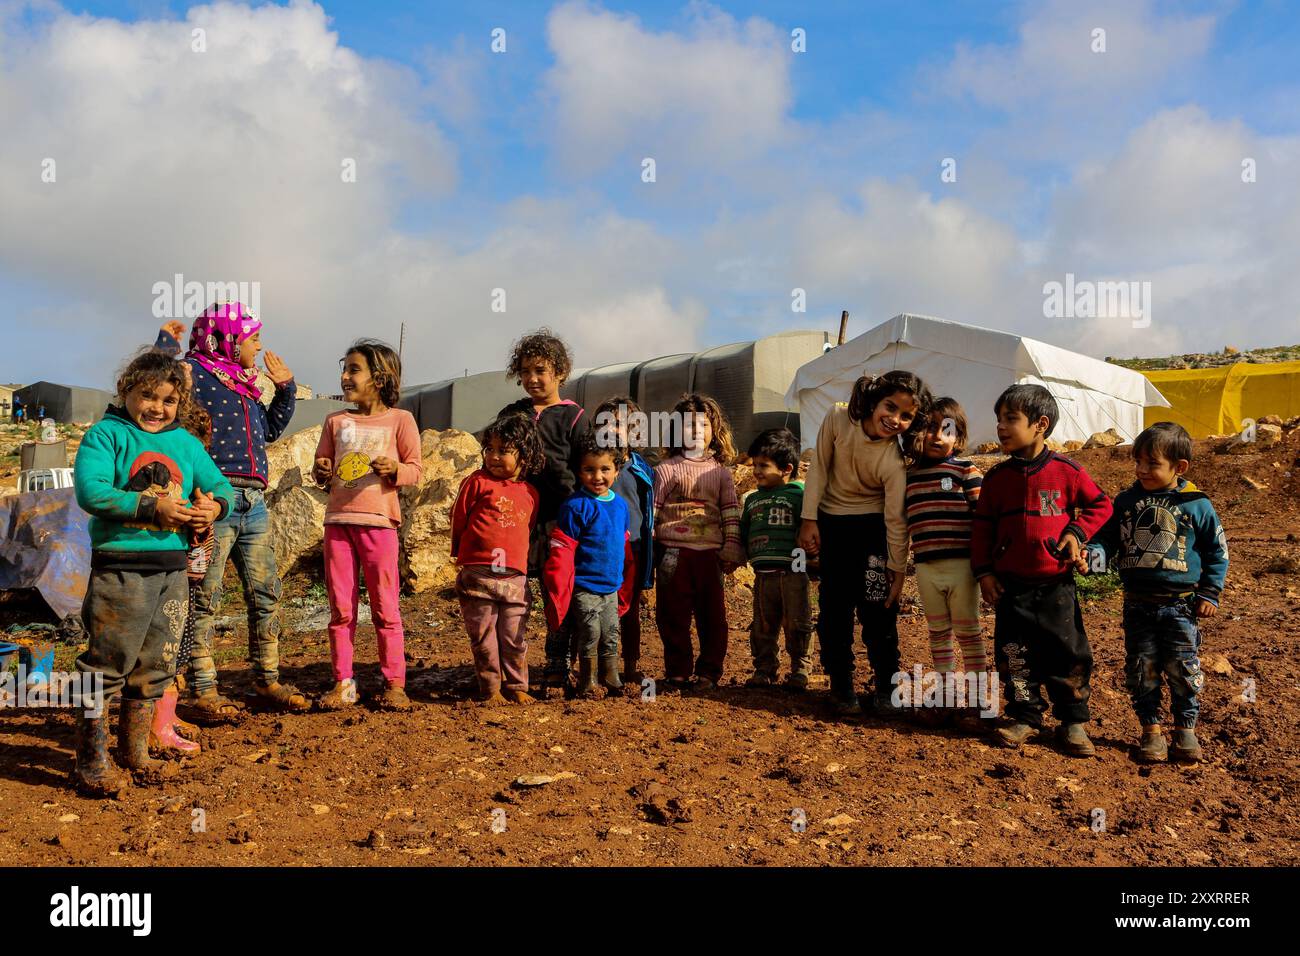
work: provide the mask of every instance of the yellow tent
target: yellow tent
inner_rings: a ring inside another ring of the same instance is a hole
[[[1147,426],[1159,421],[1173,421],[1183,425],[1194,438],[1239,431],[1245,418],[1255,419],[1271,414],[1285,418],[1300,415],[1300,361],[1262,364],[1240,363],[1215,368],[1147,371],[1142,372],[1171,404],[1171,408],[1147,407],[1143,415]]]

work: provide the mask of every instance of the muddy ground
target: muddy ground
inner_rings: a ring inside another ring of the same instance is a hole
[[[711,696],[659,696],[486,708],[471,704],[472,672],[456,605],[445,593],[404,598],[413,712],[249,716],[242,725],[208,730],[205,750],[166,787],[132,788],[121,800],[87,801],[71,790],[72,720],[65,712],[0,710],[0,860],[12,865],[496,865],[850,864],[855,865],[1293,865],[1300,860],[1300,662],[1300,484],[1295,435],[1281,448],[1240,457],[1212,457],[1200,446],[1192,477],[1213,498],[1225,522],[1233,561],[1220,615],[1203,626],[1207,675],[1200,734],[1208,758],[1202,766],[1140,768],[1129,755],[1139,730],[1122,684],[1123,648],[1119,594],[1103,584],[1084,606],[1096,660],[1092,697],[1097,758],[1072,760],[1041,741],[1014,753],[947,729],[826,718],[824,676],[807,695],[747,689],[749,590],[739,585],[729,592],[732,630],[725,685]],[[284,676],[313,693],[330,685],[326,633],[313,629],[283,639]],[[1075,454],[1111,494],[1132,481],[1128,452],[1100,449]],[[247,689],[242,626],[220,638],[223,688],[234,693]],[[923,617],[913,602],[900,620],[904,666],[928,661]],[[372,633],[363,627],[357,652],[362,690],[379,685]],[[662,658],[648,607],[643,668],[662,676]],[[291,581],[287,592],[309,606],[321,593],[309,581]],[[530,660],[540,675],[541,642],[535,614]],[[534,787],[514,785],[525,774],[555,778]],[[858,677],[870,679],[863,652]]]

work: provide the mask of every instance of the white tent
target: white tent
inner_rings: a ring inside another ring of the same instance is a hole
[[[1085,440],[1092,434],[1113,427],[1129,442],[1143,429],[1143,407],[1170,405],[1150,381],[1140,373],[1022,336],[931,317],[902,314],[800,366],[786,395],[786,405],[800,411],[802,447],[813,447],[823,419],[834,403],[847,401],[856,380],[865,373],[879,374],[894,369],[906,369],[920,376],[936,396],[953,396],[967,412],[969,448],[996,439],[994,404],[999,394],[1009,385],[1031,383],[1046,386],[1058,402],[1061,416],[1051,436],[1054,441]]]

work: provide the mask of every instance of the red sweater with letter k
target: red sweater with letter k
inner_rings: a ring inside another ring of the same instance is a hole
[[[1072,531],[1083,545],[1105,524],[1112,512],[1112,503],[1079,463],[1046,449],[1031,462],[1013,457],[999,463],[986,474],[973,518],[971,548],[972,571],[976,578],[992,574],[1006,581],[1036,582],[1068,575],[1071,566],[1050,552],[1049,543],[1058,544],[1065,533]]]

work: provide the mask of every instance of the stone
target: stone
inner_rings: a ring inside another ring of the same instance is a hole
[[[1255,445],[1261,450],[1273,448],[1281,442],[1283,437],[1281,424],[1261,421],[1256,424]]]
[[[310,476],[315,458],[314,453],[320,439],[322,426],[314,426],[267,445],[267,454],[269,471],[267,496],[269,505],[276,495],[298,486],[316,487]]]
[[[1201,654],[1201,665],[1203,670],[1216,674],[1226,676],[1233,676],[1234,669],[1225,655],[1217,652],[1206,652]]]
[[[287,575],[301,562],[319,558],[323,541],[324,520],[328,493],[315,487],[296,486],[276,495],[273,503],[268,506],[278,571],[282,576]]]
[[[1080,450],[1084,447],[1084,442],[1077,440],[1069,440],[1063,443],[1062,450],[1067,453]]]
[[[403,523],[399,533],[402,546],[401,571],[404,584],[417,593],[448,586],[454,581],[456,570],[450,556],[451,513],[461,482],[481,466],[481,446],[472,434],[453,429],[443,431],[427,430],[421,435],[422,477],[417,485],[400,489]]]
[[[976,447],[975,452],[978,454],[990,454],[998,452],[1001,446],[996,442],[987,442],[981,444]]]
[[[1125,439],[1113,427],[1105,430],[1105,431],[1092,434],[1083,445],[1082,447],[1086,449],[1106,447],[1113,447],[1124,443]]]

